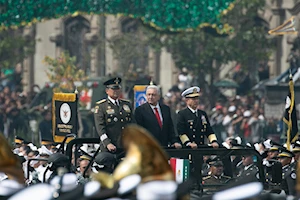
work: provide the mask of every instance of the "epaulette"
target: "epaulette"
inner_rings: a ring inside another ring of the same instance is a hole
[[[100,104],[106,102],[107,100],[108,99],[103,99],[97,102],[96,103],[96,104]]]
[[[222,177],[229,179],[231,179],[231,177],[223,175]]]
[[[212,177],[209,175],[201,179],[203,180],[203,181],[208,179]]]
[[[130,103],[131,103],[131,101],[126,99],[121,99],[119,100],[124,101]]]

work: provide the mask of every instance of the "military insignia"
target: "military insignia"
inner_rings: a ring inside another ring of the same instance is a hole
[[[191,126],[192,125],[194,120],[188,120],[188,122]]]
[[[107,108],[107,109],[111,109],[111,108],[110,104]]]
[[[114,117],[113,121],[114,120],[116,123],[118,121],[117,117]]]
[[[106,99],[103,99],[97,102],[96,103],[96,104],[100,104],[106,102]]]
[[[99,110],[99,106],[96,106],[95,109],[94,113],[97,114]]]
[[[201,118],[203,124],[207,124],[207,122],[205,116],[202,115]]]
[[[115,110],[113,109],[109,109],[105,111],[108,112],[106,113],[110,115],[115,113]]]
[[[261,178],[259,177],[259,173],[257,173],[256,176],[257,179]]]
[[[197,93],[197,88],[194,88],[193,91],[194,94]]]
[[[116,82],[114,83],[118,85],[120,81],[118,77],[117,77],[114,82]]]
[[[111,121],[110,117],[108,120],[107,118],[107,122],[110,123]]]
[[[126,112],[130,112],[131,111],[129,106],[125,104],[124,106],[123,104],[123,108]]]
[[[296,173],[291,173],[291,177],[292,179],[296,179]]]

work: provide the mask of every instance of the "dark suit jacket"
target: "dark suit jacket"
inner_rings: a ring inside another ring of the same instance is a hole
[[[163,146],[167,146],[174,143],[179,141],[178,137],[175,135],[173,122],[171,116],[170,108],[166,105],[161,104],[159,105],[162,113],[163,123],[162,130],[160,127],[158,123],[155,115],[149,103],[146,103],[136,108],[135,113],[135,115],[136,123],[141,126],[148,130],[160,143]]]

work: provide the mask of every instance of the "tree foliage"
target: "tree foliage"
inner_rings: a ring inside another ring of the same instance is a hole
[[[16,64],[22,62],[24,58],[34,53],[34,49],[35,41],[33,40],[28,40],[22,36],[22,29],[6,29],[8,30],[4,30],[0,31],[0,67],[1,69],[14,68]]]
[[[64,51],[57,59],[47,56],[44,58],[44,62],[49,66],[47,71],[46,72],[47,75],[50,81],[56,85],[55,89],[54,87],[54,92],[74,92],[75,88],[74,82],[77,81],[82,81],[86,79],[86,78],[85,74],[83,70],[78,68],[75,64],[76,62],[76,58],[69,55],[69,53],[65,52]]]

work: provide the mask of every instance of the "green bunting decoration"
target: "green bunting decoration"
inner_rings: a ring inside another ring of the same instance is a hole
[[[220,23],[220,16],[226,13],[233,8],[233,4],[235,0],[0,0],[0,27],[9,27],[29,25],[41,21],[70,15],[85,14],[108,14],[129,16],[135,18],[141,18],[143,22],[149,24],[154,27],[161,30],[176,31],[200,28],[209,26],[216,29],[219,32],[227,32],[230,26]]]

